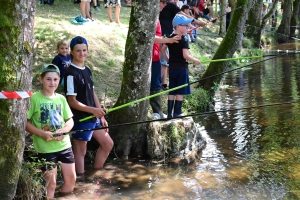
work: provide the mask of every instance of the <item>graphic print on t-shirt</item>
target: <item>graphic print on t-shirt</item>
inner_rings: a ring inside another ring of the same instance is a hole
[[[40,103],[41,117],[40,115],[41,126],[42,130],[54,132],[55,131],[58,129],[62,128],[62,119],[61,115],[62,107],[60,103],[58,106],[57,104],[55,109],[55,104],[51,103],[42,103],[41,105]]]

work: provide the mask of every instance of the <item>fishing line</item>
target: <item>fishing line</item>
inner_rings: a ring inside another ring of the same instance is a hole
[[[199,113],[189,114],[184,116],[180,116],[169,118],[161,119],[149,120],[133,122],[120,124],[108,126],[106,127],[93,128],[81,130],[72,131],[64,133],[53,134],[55,137],[64,135],[80,133],[87,131],[91,131],[103,129],[107,129],[116,127],[132,125],[155,122],[160,121],[166,121],[174,119],[179,119],[188,117],[192,117],[205,115],[221,113],[227,112],[231,112],[241,110],[251,109],[260,108],[266,107],[283,105],[299,103],[299,101],[294,101],[296,102],[283,102],[279,103],[265,104],[254,106],[245,107],[229,109],[225,110],[212,111]]]
[[[216,74],[212,75],[202,79],[185,84],[177,87],[160,92],[153,95],[147,96],[143,98],[127,103],[110,109],[106,110],[106,114],[107,113],[126,107],[141,102],[160,95],[168,93],[168,92],[176,90],[199,82],[213,77],[222,75],[226,73],[230,72],[246,67],[260,63],[283,55],[285,55],[288,53],[284,53],[279,55],[265,59],[254,63],[249,64],[245,66],[240,67],[229,70]],[[86,117],[79,120],[79,122],[82,122],[92,118],[94,118],[94,116],[92,115],[87,117]]]

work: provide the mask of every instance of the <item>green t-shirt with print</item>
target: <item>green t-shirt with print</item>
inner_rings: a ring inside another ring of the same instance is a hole
[[[64,127],[65,121],[73,116],[70,108],[64,96],[57,93],[55,93],[54,97],[49,98],[42,95],[41,92],[36,92],[38,93],[33,94],[30,101],[31,105],[27,115],[27,119],[29,119],[34,126],[40,129],[47,131],[54,132],[58,129]],[[70,136],[66,134],[63,139],[60,141],[53,140],[47,141],[37,135],[33,135],[33,143],[35,150],[39,153],[49,153],[61,151],[71,147]]]

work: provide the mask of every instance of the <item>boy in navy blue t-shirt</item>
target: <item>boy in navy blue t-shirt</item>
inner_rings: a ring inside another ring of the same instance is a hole
[[[57,43],[57,49],[58,55],[56,55],[52,61],[52,64],[54,64],[59,68],[60,72],[60,84],[62,85],[64,84],[64,80],[63,80],[65,72],[70,65],[71,63],[71,57],[69,53],[69,46],[67,41],[66,40],[62,40]]]
[[[181,36],[181,40],[178,41],[178,43],[164,44],[161,49],[162,54],[169,64],[169,87],[170,89],[189,83],[188,66],[188,61],[190,61],[197,65],[200,64],[200,61],[189,54],[189,43],[188,39],[186,35],[188,31],[189,24],[193,22],[194,19],[186,17],[177,13],[173,20],[174,33],[168,37],[173,37],[177,35]],[[168,118],[176,117],[182,115],[182,107],[183,95],[191,94],[190,86],[186,86],[186,87],[178,89],[174,91],[169,92],[168,99]],[[166,48],[169,48],[169,58],[165,52]],[[175,106],[174,104],[175,96],[176,96]],[[174,106],[174,112],[172,111]]]

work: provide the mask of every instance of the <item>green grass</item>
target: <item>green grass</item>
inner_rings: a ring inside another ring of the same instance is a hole
[[[92,69],[95,82],[95,89],[100,99],[104,99],[105,90],[110,91],[110,92],[106,94],[106,102],[114,101],[118,97],[121,85],[121,76],[124,59],[124,53],[130,15],[130,7],[122,7],[120,17],[121,24],[111,23],[108,20],[107,13],[103,6],[103,2],[101,2],[101,12],[92,9],[92,14],[95,22],[93,22],[82,25],[74,25],[69,21],[80,13],[79,4],[75,4],[70,0],[55,0],[55,2],[52,6],[40,4],[37,4],[34,32],[36,41],[35,46],[33,70],[33,91],[38,91],[40,87],[37,79],[38,77],[39,70],[44,63],[50,63],[57,53],[56,50],[56,43],[63,38],[69,41],[75,36],[80,35],[86,38],[89,44],[89,56],[87,60],[86,65]]]

